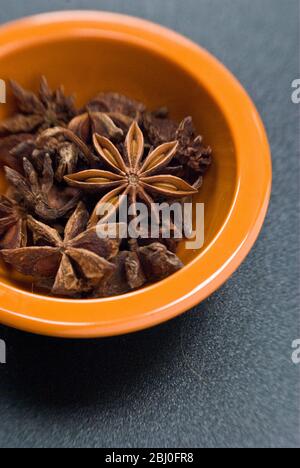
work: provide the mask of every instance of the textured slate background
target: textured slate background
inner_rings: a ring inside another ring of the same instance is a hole
[[[105,1],[97,0],[29,0],[25,2],[0,0],[0,22],[51,9],[93,8],[117,11],[144,17],[161,23],[187,35],[213,52],[234,72],[251,94],[263,117],[269,134],[273,153],[274,173],[273,197],[269,214],[259,241],[242,267],[222,289],[189,313],[160,327],[130,336],[84,342],[47,339],[0,327],[0,338],[6,339],[8,347],[8,365],[0,367],[0,446],[21,447],[139,447],[299,447],[299,396],[300,368],[291,363],[291,341],[300,337],[298,304],[299,300],[299,194],[298,107],[291,103],[291,83],[299,74],[299,45],[298,0],[150,0]]]

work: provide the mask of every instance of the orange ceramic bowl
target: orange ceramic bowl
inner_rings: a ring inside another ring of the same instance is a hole
[[[0,46],[1,80],[15,79],[28,88],[36,88],[41,74],[46,75],[53,87],[62,83],[70,93],[76,92],[79,106],[101,90],[121,92],[144,102],[151,108],[167,105],[173,117],[179,120],[187,115],[192,115],[199,131],[214,149],[214,163],[196,200],[205,203],[205,245],[200,251],[186,251],[184,242],[179,250],[186,266],[179,272],[163,281],[127,295],[106,299],[80,301],[51,298],[33,294],[1,265],[0,272],[0,321],[4,324],[36,333],[64,337],[97,337],[121,334],[147,328],[177,316],[206,298],[224,283],[243,261],[256,240],[266,215],[271,190],[271,172],[270,151],[264,127],[253,104],[237,80],[211,55],[185,38],[167,29],[145,21],[120,15],[97,12],[60,12],[25,19],[0,27]],[[0,105],[0,119],[12,112],[8,95],[8,105]],[[6,190],[2,173],[0,191]]]

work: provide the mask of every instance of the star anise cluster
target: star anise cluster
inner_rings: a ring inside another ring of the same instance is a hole
[[[178,242],[175,238],[165,239],[162,233],[164,227],[155,201],[185,200],[196,194],[202,183],[204,174],[211,162],[211,149],[203,145],[202,137],[198,136],[191,117],[187,117],[179,124],[169,118],[168,109],[162,108],[150,113],[142,103],[116,93],[100,93],[79,110],[75,108],[74,99],[66,96],[62,87],[52,92],[46,79],[42,77],[38,93],[27,91],[15,82],[11,82],[11,89],[15,99],[16,113],[0,123],[0,160],[7,183],[7,192],[0,196],[0,255],[6,266],[32,279],[33,291],[71,298],[97,298],[123,294],[165,278],[182,268],[183,264],[176,254]],[[112,226],[125,197],[129,198],[132,219],[137,215],[137,202],[144,202],[159,226],[159,236],[144,239],[138,237],[124,239],[121,235],[114,239],[100,236],[97,229],[100,223]],[[99,208],[106,203],[112,208],[101,216]]]

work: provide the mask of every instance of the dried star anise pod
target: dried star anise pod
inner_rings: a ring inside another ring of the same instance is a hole
[[[136,251],[121,251],[114,260],[116,268],[114,273],[109,279],[102,282],[100,287],[95,290],[95,297],[109,297],[124,294],[141,287],[148,282],[156,282],[165,278],[180,270],[183,266],[182,262],[174,253],[170,252],[166,246],[155,242],[147,246],[141,247],[137,247]]]
[[[99,221],[98,210],[99,206],[109,203],[114,209],[101,220],[104,222],[117,211],[125,196],[127,195],[135,213],[137,197],[146,203],[158,219],[152,194],[158,194],[168,198],[180,198],[195,194],[197,190],[183,180],[172,175],[161,175],[161,170],[167,166],[176,154],[178,143],[174,141],[160,146],[153,151],[142,161],[144,153],[144,140],[143,133],[135,121],[131,126],[125,141],[126,157],[122,157],[117,148],[107,138],[94,134],[94,144],[98,154],[102,161],[113,170],[113,172],[95,169],[84,171],[65,177],[66,182],[73,187],[94,193],[108,192],[99,201],[91,217],[90,224],[95,225]]]
[[[52,142],[54,152],[59,152],[61,142],[62,143],[72,143],[72,150],[69,145],[68,152],[60,153],[58,156],[59,164],[65,166],[65,172],[69,173],[70,168],[76,166],[79,155],[85,162],[85,163],[92,167],[99,163],[99,159],[95,156],[86,143],[71,130],[63,127],[55,127],[45,131],[38,137],[37,141],[40,147],[47,147],[48,142]],[[73,152],[76,147],[77,149],[77,153]]]
[[[65,216],[76,207],[80,197],[79,191],[70,191],[69,188],[60,188],[54,185],[54,174],[50,157],[47,154],[44,159],[43,170],[42,176],[39,176],[33,165],[25,157],[23,161],[23,165],[25,177],[16,171],[8,167],[4,168],[7,180],[14,189],[15,198],[27,206],[30,211],[45,220],[54,221]]]
[[[91,113],[98,113],[96,112],[104,113],[108,116],[117,128],[122,130],[123,134],[127,134],[131,125],[135,121],[141,123],[143,114],[146,109],[145,105],[139,102],[117,93],[100,93],[86,105],[86,109]],[[95,130],[95,133],[103,134],[99,131]],[[103,136],[107,136],[104,133]]]
[[[7,135],[21,133],[30,133],[39,131],[48,128],[58,126],[66,126],[69,122],[76,114],[73,98],[65,96],[62,86],[53,92],[49,87],[46,78],[42,77],[38,94],[23,89],[19,84],[14,81],[10,82],[13,93],[16,99],[19,113],[5,120],[0,123],[0,135]]]
[[[146,110],[145,105],[139,102],[117,93],[100,93],[87,104],[86,108],[93,112],[101,112],[109,114],[114,121],[113,115],[117,118],[118,115],[126,116],[135,120],[139,120],[142,114]]]
[[[115,266],[115,271],[111,277],[101,283],[100,287],[95,290],[94,295],[96,297],[107,297],[121,295],[142,287],[147,281],[141,266],[140,261],[136,253],[128,251],[121,251],[112,262]]]
[[[76,170],[78,161],[80,156],[80,149],[76,144],[66,140],[66,138],[61,134],[56,137],[51,136],[53,129],[48,129],[43,132],[35,139],[27,140],[14,147],[10,154],[18,163],[18,172],[23,172],[23,167],[20,167],[24,157],[32,162],[35,167],[42,173],[44,163],[45,156],[50,156],[55,170],[55,177],[57,181],[61,182],[66,174],[72,173]],[[6,165],[12,167],[11,163]]]
[[[192,117],[187,117],[180,123],[179,127],[174,121],[167,118],[167,113],[160,114],[147,112],[143,116],[143,125],[148,140],[151,145],[156,146],[174,139],[178,140],[178,146],[175,158],[182,166],[187,168],[192,173],[199,173],[203,174],[210,165],[212,152],[211,148],[203,146],[203,140],[201,136],[197,134],[194,126]],[[186,171],[182,171],[180,167],[177,167],[178,173],[186,176]]]
[[[22,161],[14,152],[15,148],[20,147],[34,141],[32,135],[24,133],[19,133],[21,134],[11,135],[7,136],[0,139],[0,162],[1,166],[6,165],[16,170],[22,171]]]
[[[6,196],[0,195],[0,249],[13,249],[27,246],[27,224],[28,214],[24,208],[19,204]]]
[[[171,141],[176,139],[176,132],[178,128],[178,124],[171,119],[167,118],[166,114],[161,115],[156,113],[145,112],[143,116],[143,127],[147,136],[149,143],[155,147],[167,142]]]
[[[130,127],[134,121],[140,122],[142,117],[138,115],[136,118],[131,117],[124,114],[119,113],[115,112],[111,112],[106,114],[113,122],[116,126],[118,128],[122,130],[123,132],[123,136],[127,134],[129,130]]]
[[[179,144],[176,157],[179,162],[187,166],[195,172],[203,174],[211,164],[212,158],[212,151],[210,147],[204,147],[203,143],[203,139],[199,134],[198,137],[191,117],[186,117],[181,123],[176,134],[176,139],[178,140]]]
[[[138,239],[137,238],[137,242],[140,247],[147,246],[148,246],[155,243],[159,243],[166,246],[168,251],[175,253],[177,252],[178,245],[181,240],[182,239],[172,237],[168,238],[163,237],[161,230],[158,237],[151,237],[151,232],[149,232],[147,237],[142,237]]]
[[[113,273],[116,267],[109,261],[116,256],[119,250],[119,241],[107,238],[99,239],[95,228],[85,230],[89,215],[83,203],[79,203],[74,213],[69,220],[65,229],[64,239],[63,240],[56,230],[30,217],[28,219],[28,225],[38,246],[2,251],[2,256],[5,262],[11,265],[19,272],[39,280],[46,279],[53,279],[52,294],[69,297],[76,297],[81,294],[87,293],[100,285],[104,278],[109,278]]]
[[[116,126],[112,119],[106,114],[101,112],[92,112],[90,111],[75,117],[69,124],[68,128],[72,131],[82,140],[87,144],[92,144],[92,138],[94,133],[97,133],[107,138],[116,143],[123,139],[124,133],[122,129]]]
[[[166,246],[160,243],[156,242],[148,246],[138,248],[138,254],[141,260],[142,266],[148,280],[152,282],[158,281],[163,279],[167,277],[180,270],[183,266],[183,264],[179,258],[173,253],[168,250]]]

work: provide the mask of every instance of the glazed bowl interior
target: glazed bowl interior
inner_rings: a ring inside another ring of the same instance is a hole
[[[180,245],[179,254],[186,265],[203,253],[219,234],[231,210],[237,187],[237,160],[234,142],[227,122],[218,104],[205,88],[196,79],[177,63],[144,45],[126,42],[117,37],[96,37],[91,33],[83,37],[54,38],[26,43],[2,55],[1,62],[1,78],[5,80],[14,79],[21,83],[25,88],[37,90],[41,75],[45,75],[53,88],[63,83],[67,93],[76,95],[77,106],[81,106],[89,99],[101,91],[116,91],[143,102],[151,109],[167,105],[173,118],[179,121],[189,115],[193,117],[197,130],[204,138],[204,143],[211,146],[213,150],[213,164],[205,177],[203,186],[193,201],[205,203],[205,242],[203,248],[197,251],[186,250],[184,241]],[[13,273],[1,263],[0,272],[0,282],[25,290],[31,287],[24,279]],[[7,105],[0,107],[0,119],[13,113],[13,100],[8,91]],[[6,189],[5,180],[1,169],[0,192],[4,193]]]

